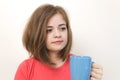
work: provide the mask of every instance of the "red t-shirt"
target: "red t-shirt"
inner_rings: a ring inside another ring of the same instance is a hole
[[[57,68],[53,68],[39,61],[34,58],[29,58],[31,59],[28,59],[22,62],[19,66],[15,76],[14,80],[68,80],[72,79],[70,77],[70,58],[67,59],[65,63],[61,66]]]

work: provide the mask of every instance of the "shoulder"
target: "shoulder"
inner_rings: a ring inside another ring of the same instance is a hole
[[[34,59],[32,58],[28,58],[30,59],[26,59],[20,63],[18,67],[18,71],[24,71],[28,70],[30,66],[34,61]]]
[[[15,75],[15,79],[13,80],[27,80],[33,66],[34,66],[35,60],[34,58],[31,58],[27,59],[21,62],[19,65]]]
[[[32,67],[39,61],[34,58],[28,58],[30,59],[25,59],[25,60],[21,62],[18,68],[27,69],[25,70],[30,70],[31,68]]]
[[[26,66],[31,64],[35,61],[34,58],[28,58],[30,59],[25,59],[25,60],[21,62],[19,66]]]

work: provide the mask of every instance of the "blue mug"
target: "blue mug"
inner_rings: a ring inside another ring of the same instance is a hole
[[[91,67],[92,61],[91,62],[91,57],[87,56],[70,56],[70,65],[71,79],[74,80],[90,80]]]

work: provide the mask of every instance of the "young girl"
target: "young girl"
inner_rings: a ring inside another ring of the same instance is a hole
[[[54,6],[50,4],[46,4],[37,8],[33,14],[32,15],[26,27],[25,31],[23,35],[23,44],[29,53],[30,54],[30,58],[22,62],[19,66],[15,76],[14,80],[71,80],[70,71],[70,58],[71,54],[70,53],[72,42],[72,33],[71,31],[68,17],[65,11],[62,7],[58,6]],[[95,63],[93,63],[92,66],[92,68],[90,80],[101,80],[102,76],[102,67],[99,65]]]

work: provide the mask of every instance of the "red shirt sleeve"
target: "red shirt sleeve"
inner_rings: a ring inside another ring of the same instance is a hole
[[[28,73],[29,69],[28,71],[28,65],[27,61],[25,61],[21,63],[18,68],[15,75],[14,80],[28,80]]]

